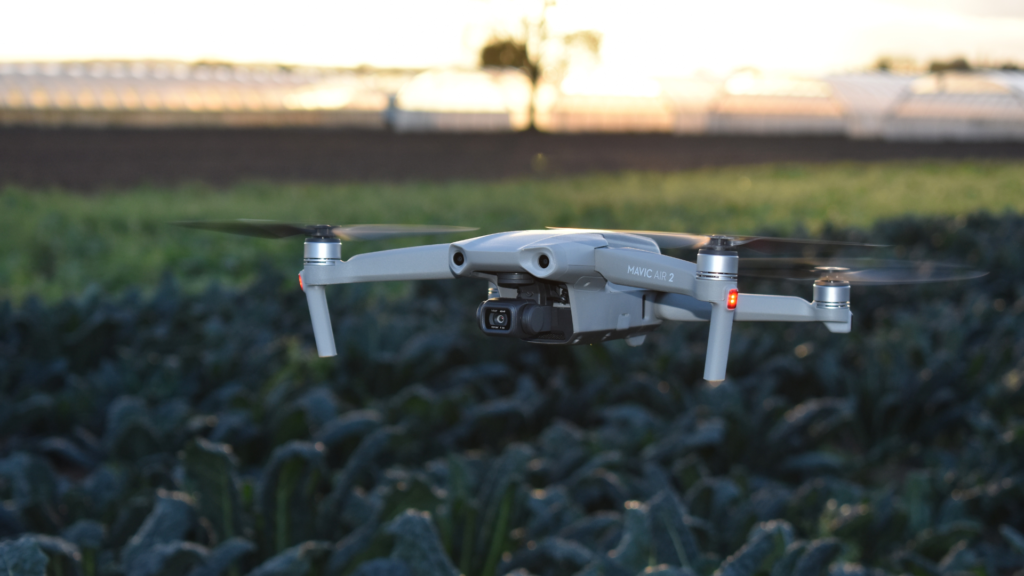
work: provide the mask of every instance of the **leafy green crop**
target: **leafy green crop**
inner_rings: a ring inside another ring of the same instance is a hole
[[[26,574],[351,575],[466,576],[528,575],[798,576],[1013,574],[1024,564],[1024,217],[980,216],[881,221],[869,235],[915,257],[934,253],[990,271],[983,280],[951,284],[854,289],[854,332],[835,336],[816,325],[736,325],[728,381],[713,387],[701,380],[705,326],[665,326],[642,346],[542,347],[482,337],[476,330],[472,305],[487,288],[473,283],[415,283],[407,297],[382,298],[369,288],[347,287],[331,293],[339,357],[316,359],[303,295],[270,270],[247,288],[213,286],[198,294],[166,280],[151,296],[91,294],[47,304],[32,299],[0,305],[0,567]],[[742,289],[807,295],[809,286],[757,283]],[[837,239],[866,236],[865,232],[825,227],[821,235]]]

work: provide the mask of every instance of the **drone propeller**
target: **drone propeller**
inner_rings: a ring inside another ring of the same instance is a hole
[[[879,248],[885,245],[824,240],[735,235],[701,235],[671,232],[630,230],[603,230],[608,232],[624,233],[646,237],[656,242],[661,249],[691,248],[690,249],[708,248],[725,250],[741,247],[764,253],[781,253],[796,250],[814,249],[869,248]],[[549,227],[549,229],[568,230],[568,229]],[[602,230],[593,230],[598,233]]]
[[[290,223],[262,220],[239,219],[228,221],[195,221],[173,222],[177,226],[271,239],[277,239],[295,236],[320,237],[336,237],[344,241],[363,240],[375,240],[411,236],[444,234],[473,231],[478,228],[432,225],[412,225],[390,224],[356,225],[343,226]]]
[[[741,258],[739,262],[739,275],[747,277],[758,277],[800,281],[805,280],[817,280],[847,282],[853,285],[887,285],[923,283],[975,279],[988,273],[961,266],[930,261],[909,261],[856,258],[850,259],[778,258]]]

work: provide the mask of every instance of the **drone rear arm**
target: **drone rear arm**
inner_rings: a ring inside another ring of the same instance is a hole
[[[605,248],[595,250],[595,269],[608,280],[625,285],[692,297],[708,306],[707,318],[710,323],[704,375],[706,380],[716,382],[724,380],[735,310],[736,282],[736,255],[732,252],[709,253],[699,252],[697,264],[657,253],[627,248]]]

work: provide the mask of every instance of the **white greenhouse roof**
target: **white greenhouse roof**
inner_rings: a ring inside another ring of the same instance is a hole
[[[398,109],[410,111],[477,113],[516,113],[528,110],[531,91],[530,81],[523,72],[513,69],[490,69],[477,71],[447,70],[428,71],[419,74],[398,91],[395,104]]]
[[[848,112],[856,114],[882,114],[892,106],[909,87],[913,81],[913,77],[903,76],[884,73],[866,73],[845,75],[829,76],[824,79],[831,87],[835,98],[841,103]]]
[[[513,131],[528,127],[531,96],[535,93],[536,126],[552,132],[671,132],[693,134],[829,134],[865,138],[955,140],[1024,140],[1024,72],[950,72],[913,77],[886,73],[839,74],[819,78],[764,74],[748,70],[727,77],[651,78],[628,72],[598,69],[574,73],[558,83],[544,83],[534,92],[526,75],[517,69],[402,71],[359,71],[271,66],[162,62],[96,62],[44,63],[0,63],[0,124],[164,126],[194,125],[329,125],[384,129],[389,124],[398,131]]]
[[[34,119],[38,123],[70,123],[134,125],[186,125],[194,123],[222,123],[230,116],[230,124],[253,125],[289,123],[347,125],[340,112],[353,113],[356,125],[383,125],[383,113],[388,105],[388,95],[363,74],[309,69],[290,70],[267,66],[189,65],[180,63],[144,62],[95,62],[91,63],[0,63],[0,124]],[[332,118],[318,113],[335,113]]]

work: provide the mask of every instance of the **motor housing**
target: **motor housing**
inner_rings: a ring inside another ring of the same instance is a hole
[[[850,286],[849,282],[841,280],[821,279],[814,282],[813,291],[813,303],[817,308],[832,309],[846,309],[850,308]]]

